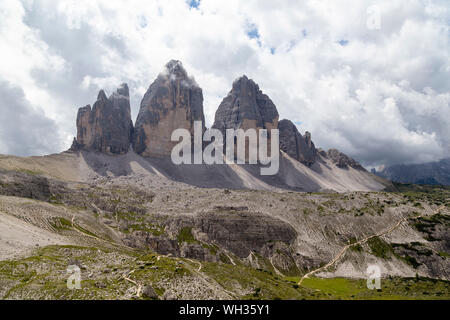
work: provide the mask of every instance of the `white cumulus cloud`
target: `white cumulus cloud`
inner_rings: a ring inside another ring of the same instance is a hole
[[[158,1],[116,0],[81,1],[67,0],[1,0],[0,5],[0,77],[12,84],[7,88],[22,89],[30,108],[54,122],[59,133],[56,143],[39,150],[59,152],[68,147],[75,132],[75,120],[77,108],[94,102],[98,90],[103,88],[110,94],[121,82],[127,82],[130,88],[133,118],[137,116],[140,101],[147,88],[170,58],[181,60],[189,73],[203,89],[207,125],[211,125],[218,105],[228,92],[234,79],[244,74],[254,79],[276,104],[281,117],[293,120],[301,132],[310,131],[316,145],[326,148],[335,147],[369,166],[398,163],[424,162],[450,156],[450,82],[449,3],[438,0],[361,1],[339,0],[274,1],[268,0],[228,1],[202,0],[194,7],[184,0]],[[0,152],[15,152],[5,146],[5,141],[0,141]],[[370,27],[375,17],[379,23],[375,28]],[[28,154],[37,151],[30,148]]]

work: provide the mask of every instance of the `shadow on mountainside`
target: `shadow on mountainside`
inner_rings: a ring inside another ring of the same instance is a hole
[[[160,171],[165,173],[170,179],[191,185],[204,188],[217,188],[240,189],[248,189],[249,187],[248,183],[229,166],[225,164],[221,165],[191,164],[174,165],[169,157],[164,158],[146,158],[145,160]]]
[[[80,151],[79,155],[84,161],[90,170],[103,177],[114,177],[138,175],[158,175],[174,181],[188,184],[193,186],[205,188],[248,189],[271,190],[281,189],[307,192],[320,190],[321,186],[303,171],[311,169],[305,167],[300,169],[292,163],[288,157],[281,156],[279,171],[276,175],[270,176],[261,175],[261,165],[217,164],[213,165],[199,164],[185,164],[177,165],[173,164],[170,157],[155,158],[157,157],[145,158],[138,155],[131,149],[127,154],[110,156],[97,152]]]
[[[306,166],[282,153],[280,157],[279,172],[273,176],[261,175],[261,165],[254,165],[246,164],[242,165],[232,164],[211,165],[201,164],[186,164],[174,165],[170,157],[153,157],[145,158],[138,155],[131,149],[127,154],[111,156],[96,152],[81,151],[77,154],[81,160],[80,168],[82,176],[94,178],[98,176],[112,178],[125,176],[131,181],[139,181],[141,185],[156,183],[166,184],[172,181],[203,188],[240,189],[267,190],[274,191],[287,190],[305,192],[317,192],[323,190],[345,191],[350,190],[373,190],[382,189],[382,185],[371,178],[364,172],[336,167],[331,167],[327,161],[318,161],[310,167]]]
[[[154,158],[145,158],[138,155],[131,150],[127,154],[110,156],[102,153],[82,151],[79,154],[90,170],[103,177],[114,177],[138,175],[156,175],[164,177],[171,180],[199,187],[208,188],[246,189],[250,187],[244,183],[242,178],[227,165],[186,165],[188,164],[177,165],[173,164],[170,157]]]

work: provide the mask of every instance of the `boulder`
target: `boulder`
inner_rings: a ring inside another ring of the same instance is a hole
[[[147,285],[143,288],[142,295],[145,297],[151,299],[158,299],[158,295],[156,293],[154,289],[151,285]]]
[[[163,300],[176,300],[177,298],[175,294],[172,290],[168,290],[164,292],[163,296]]]

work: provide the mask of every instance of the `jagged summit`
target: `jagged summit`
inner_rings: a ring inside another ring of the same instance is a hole
[[[128,98],[129,98],[129,88],[127,84],[128,83],[122,83],[117,89],[110,97],[110,99],[115,96],[117,95],[122,96]]]
[[[187,78],[188,78],[188,75],[182,64],[182,62],[178,60],[170,60],[165,66],[165,72],[169,74],[170,75],[175,75],[176,77]]]
[[[332,160],[339,168],[343,168],[345,169],[349,167],[351,167],[358,170],[366,171],[362,165],[357,162],[357,161],[336,149],[333,148],[328,150],[326,154],[328,158]]]
[[[109,154],[122,154],[127,153],[130,145],[133,129],[131,117],[128,87],[126,84],[122,84],[108,99],[103,89],[98,92],[97,100],[92,107],[88,105],[79,109],[77,117],[77,136],[72,145],[71,150],[88,150],[101,152]]]
[[[284,119],[279,122],[280,149],[293,158],[308,166],[312,165],[316,160],[317,156],[317,152],[314,144],[311,139],[311,134],[306,131],[304,137],[300,134],[296,126],[289,120]]]
[[[98,94],[97,99],[97,101],[102,100],[107,100],[107,97],[103,89],[101,89]]]
[[[247,75],[243,74],[243,75],[237,78],[233,81],[233,88],[234,86],[234,85],[242,81],[243,82],[245,82],[250,81],[254,83],[254,81],[250,79],[249,79]]]
[[[203,96],[201,88],[197,85],[194,79],[189,77],[181,62],[176,60],[172,60],[165,65],[164,69],[150,86],[143,98],[141,104],[135,127],[135,133],[133,139],[133,147],[134,151],[143,156],[154,156],[158,157],[170,155],[172,148],[176,143],[170,141],[171,135],[174,130],[179,128],[183,128],[193,131],[193,127],[194,121],[202,121],[204,126],[205,119],[203,109]]]
[[[149,87],[142,100],[136,123],[134,129],[130,115],[129,87],[124,83],[107,98],[103,89],[99,92],[97,100],[92,107],[88,105],[79,109],[77,119],[77,136],[74,140],[71,150],[96,151],[85,154],[87,158],[104,159],[100,153],[113,155],[126,153],[125,157],[115,157],[108,160],[116,163],[111,167],[96,167],[96,170],[122,175],[124,168],[130,168],[128,161],[140,163],[141,168],[154,167],[156,171],[173,180],[201,187],[269,190],[279,188],[306,191],[334,190],[339,192],[363,190],[379,190],[385,186],[370,175],[356,161],[336,150],[326,152],[316,148],[308,131],[302,135],[290,120],[280,120],[276,106],[251,78],[244,75],[234,81],[230,91],[221,103],[217,111],[213,127],[225,131],[225,129],[279,129],[280,147],[281,151],[279,170],[276,175],[267,177],[260,174],[259,168],[251,166],[241,167],[222,165],[177,166],[168,159],[176,142],[169,141],[173,131],[180,128],[188,129],[193,135],[195,121],[202,121],[204,130],[203,96],[202,90],[189,75],[178,60],[172,60],[164,66],[162,71]],[[134,152],[128,152],[131,142]]]
[[[234,81],[231,90],[221,103],[215,115],[215,119],[213,127],[223,131],[229,128],[244,128],[242,129],[255,128],[276,129],[278,126],[278,121],[279,115],[275,105],[269,97],[260,90],[259,86],[245,75],[244,75]]]
[[[187,72],[179,60],[170,60],[150,86],[142,99],[139,113],[134,128],[131,119],[129,87],[126,83],[121,84],[108,98],[104,90],[99,91],[97,99],[92,108],[88,105],[79,109],[77,117],[77,136],[74,140],[71,150],[89,150],[112,154],[122,154],[127,152],[131,143],[136,154],[146,157],[169,157],[176,142],[170,141],[173,130],[181,128],[188,129],[193,135],[194,121],[201,121],[205,130],[205,122],[202,90],[195,81]],[[259,87],[257,83],[244,74],[235,80],[230,91],[220,104],[216,112],[213,127],[225,133],[226,129],[279,129],[280,149],[293,159],[307,166],[312,166],[320,158],[342,169],[352,168],[365,170],[359,163],[335,149],[324,152],[316,148],[308,131],[302,135],[290,120],[279,120],[279,115],[275,104]]]
[[[131,112],[130,103],[129,90],[128,86],[125,82],[108,98],[112,102],[114,110],[115,109],[117,109],[117,112],[125,114],[131,118]]]

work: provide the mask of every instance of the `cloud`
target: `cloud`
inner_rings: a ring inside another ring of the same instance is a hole
[[[281,117],[296,121],[301,132],[310,131],[316,145],[326,148],[335,147],[352,156],[367,166],[428,161],[450,156],[450,85],[448,81],[450,69],[449,7],[446,1],[403,0],[399,1],[338,1],[251,0],[149,1],[143,7],[140,0],[122,1],[110,0],[88,1],[61,0],[57,2],[46,0],[2,0],[0,4],[0,44],[1,48],[0,74],[13,85],[22,88],[32,110],[43,110],[46,117],[55,122],[61,135],[58,146],[52,145],[51,151],[56,152],[68,147],[75,132],[76,108],[93,102],[99,89],[104,88],[109,94],[122,82],[129,83],[133,118],[137,116],[141,98],[150,84],[171,58],[181,60],[189,73],[203,89],[207,125],[211,125],[218,105],[228,92],[234,79],[244,74],[254,79],[276,104]],[[379,18],[379,28],[368,28],[368,21],[375,13]]]
[[[60,142],[57,138],[58,129],[55,121],[48,118],[41,112],[35,110],[26,98],[23,91],[19,88],[12,85],[6,81],[0,79],[0,149],[2,153],[11,154],[22,156],[28,156],[38,154],[47,154],[59,149],[62,147]]]

